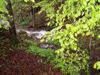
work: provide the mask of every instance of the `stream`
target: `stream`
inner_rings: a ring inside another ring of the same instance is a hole
[[[17,33],[22,32],[26,32],[26,34],[30,37],[32,37],[34,35],[35,38],[40,39],[45,35],[47,31],[45,30],[34,31],[25,29],[17,29]]]
[[[45,37],[45,35],[47,31],[45,30],[34,30],[22,29],[17,29],[16,31],[17,33],[22,32],[26,32],[27,36],[32,37],[30,38],[34,38],[32,39],[37,41],[40,40],[41,40],[44,35]],[[52,44],[45,43],[41,43],[39,47],[42,48],[46,49],[49,48],[55,50],[55,46]]]

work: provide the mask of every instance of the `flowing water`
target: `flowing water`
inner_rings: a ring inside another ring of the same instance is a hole
[[[44,35],[45,37],[45,35],[47,31],[45,30],[36,30],[38,31],[34,30],[22,29],[17,29],[17,33],[21,32],[25,32],[27,35],[28,36],[32,38],[36,41],[41,40]],[[55,46],[51,44],[45,43],[41,43],[40,46],[40,48],[46,48],[44,49],[48,48],[55,49]]]
[[[17,33],[22,32],[26,32],[26,34],[30,37],[32,37],[34,34],[34,37],[38,38],[36,39],[41,39],[46,33],[48,31],[44,30],[35,31],[23,29],[17,29]]]

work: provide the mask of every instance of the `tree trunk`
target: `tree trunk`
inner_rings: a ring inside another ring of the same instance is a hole
[[[13,43],[13,44],[17,44],[18,42],[16,31],[14,19],[14,16],[12,7],[11,0],[6,0],[7,3],[6,8],[8,11],[8,15],[10,16],[7,17],[11,27],[9,28],[11,39]]]

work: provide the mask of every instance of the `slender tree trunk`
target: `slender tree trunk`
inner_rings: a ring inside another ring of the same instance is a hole
[[[6,0],[7,3],[6,8],[8,11],[9,16],[7,17],[11,27],[9,28],[11,39],[13,43],[13,44],[17,44],[18,42],[16,31],[14,19],[14,16],[12,7],[11,0]]]
[[[33,6],[32,8],[33,4],[34,3],[30,2],[30,5],[32,17],[32,25],[34,28],[35,22],[35,12]]]
[[[32,15],[34,14],[34,10],[32,6],[33,4],[31,2],[31,8],[30,6]]]

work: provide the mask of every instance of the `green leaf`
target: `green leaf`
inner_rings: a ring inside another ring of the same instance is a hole
[[[100,35],[96,36],[100,39]]]
[[[98,61],[94,64],[93,68],[99,70],[100,68],[100,61]]]
[[[34,0],[30,0],[34,3],[36,1]]]

